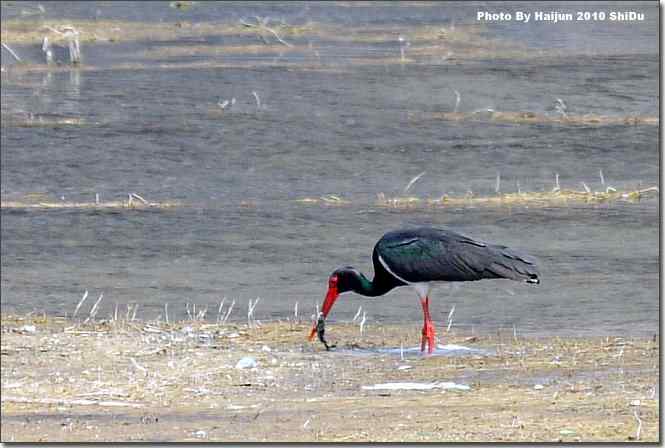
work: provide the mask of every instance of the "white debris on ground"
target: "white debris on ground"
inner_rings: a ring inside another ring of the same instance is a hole
[[[468,347],[456,344],[450,344],[440,345],[441,344],[437,345],[437,350],[449,351],[450,352],[456,351],[465,352],[484,352],[481,349]]]
[[[438,382],[426,383],[404,382],[396,382],[392,383],[387,383],[377,384],[370,386],[362,386],[362,390],[430,390],[434,389],[455,390],[462,390],[466,391],[472,389],[468,385],[453,383],[455,382]]]
[[[208,436],[207,432],[203,430],[199,430],[199,431],[194,432],[193,431],[192,436],[203,439],[208,437]]]
[[[37,331],[35,326],[33,325],[24,325],[17,329],[17,331],[20,333],[27,334],[35,334]]]
[[[237,369],[249,369],[254,368],[258,366],[258,364],[255,358],[251,357],[242,357],[238,362],[235,367]]]

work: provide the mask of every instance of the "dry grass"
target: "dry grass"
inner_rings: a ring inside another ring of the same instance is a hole
[[[477,206],[500,207],[518,205],[541,206],[564,206],[576,203],[637,202],[659,195],[659,188],[654,186],[649,188],[629,191],[613,191],[609,188],[606,192],[598,191],[588,191],[560,190],[540,192],[525,192],[498,194],[494,196],[476,196],[470,193],[461,197],[452,197],[447,195],[437,198],[423,198],[415,196],[387,196],[380,192],[374,205],[378,207],[399,208],[446,207],[473,207]],[[346,206],[354,202],[333,195],[318,197],[308,197],[295,200],[299,203],[309,205]]]
[[[246,23],[252,26],[243,25],[240,21],[233,23],[209,22],[192,23],[187,21],[167,22],[143,22],[111,20],[45,20],[13,19],[3,21],[1,36],[3,42],[9,44],[41,44],[44,35],[56,37],[59,30],[70,25],[80,32],[81,43],[142,41],[151,40],[170,40],[177,38],[211,36],[257,36],[264,35],[268,44],[280,44],[277,40],[271,38],[270,32],[258,25],[254,19],[247,19]],[[455,28],[449,28],[442,26],[423,26],[414,28],[374,26],[350,27],[338,24],[310,22],[300,25],[293,25],[271,21],[268,26],[284,39],[291,37],[301,37],[305,40],[310,39],[324,39],[331,42],[380,43],[396,41],[399,34],[405,34],[413,44],[438,40],[468,42],[470,35],[480,39],[478,35],[482,28],[478,26],[459,26]]]
[[[296,199],[295,202],[302,204],[323,204],[335,206],[340,206],[347,205],[353,203],[350,200],[344,199],[339,196],[335,195],[326,195],[315,198],[311,197]]]
[[[80,32],[80,43],[107,43],[141,41],[170,40],[176,38],[186,38],[209,35],[248,35],[254,33],[238,23],[232,25],[207,22],[192,24],[188,22],[130,22],[110,20],[28,20],[15,19],[3,21],[1,35],[2,42],[10,44],[41,44],[45,35],[51,40],[59,35],[51,29],[59,31],[64,27],[71,26]]]
[[[2,127],[15,127],[32,128],[55,127],[72,127],[93,126],[100,124],[96,122],[91,122],[82,117],[60,116],[32,115],[22,115],[2,114]]]
[[[516,205],[548,206],[559,205],[566,205],[570,203],[596,203],[621,201],[630,202],[636,202],[658,194],[658,186],[645,189],[630,191],[585,192],[580,191],[566,190],[547,192],[529,192],[500,194],[495,196],[477,197],[471,194],[456,198],[445,195],[437,199],[423,199],[416,197],[387,197],[381,192],[378,197],[377,205],[386,207],[397,208],[428,206],[432,207],[451,206],[455,207],[472,206],[481,206],[496,207]]]
[[[362,336],[354,324],[329,324],[327,336],[339,346],[336,352],[324,352],[320,343],[306,343],[309,324],[290,321],[267,323],[253,327],[234,323],[218,324],[198,320],[174,323],[131,319],[128,311],[125,317],[84,323],[46,316],[2,316],[2,401],[3,441],[213,441],[570,441],[628,441],[637,439],[636,412],[641,422],[639,441],[658,441],[658,341],[654,338],[515,338],[512,331],[491,336],[445,335],[446,342],[490,350],[490,354],[453,357],[409,355],[401,362],[399,356],[375,353],[360,356],[356,350],[417,345],[419,328],[408,326],[381,326],[370,323]],[[429,382],[438,380],[469,384],[470,391],[364,391],[361,386],[389,382]],[[257,369],[236,369],[236,362],[247,355],[257,360]]]
[[[398,208],[449,207],[505,207],[525,205],[539,207],[565,206],[578,203],[591,204],[614,202],[634,203],[659,196],[659,190],[656,186],[637,190],[618,191],[611,187],[607,187],[606,191],[578,191],[556,188],[551,191],[533,192],[499,193],[492,196],[475,196],[470,192],[463,196],[455,197],[444,195],[438,198],[425,198],[406,195],[408,188],[400,195],[388,196],[380,192],[372,205],[376,207]],[[129,194],[127,200],[122,200],[78,202],[52,199],[46,194],[32,193],[17,199],[0,201],[0,208],[39,209],[60,209],[64,208],[83,209],[103,209],[108,208],[119,209],[168,208],[182,207],[195,205],[172,200],[158,201],[148,201],[136,193]],[[294,200],[294,202],[305,206],[318,205],[341,207],[358,204],[354,201],[335,195],[326,195],[317,197],[307,197]],[[241,201],[239,206],[251,208],[256,207],[256,203],[252,201]]]
[[[602,126],[625,125],[648,125],[657,126],[660,118],[653,116],[632,115],[628,116],[607,116],[591,114],[575,115],[548,115],[531,112],[511,112],[489,111],[481,111],[479,112],[440,112],[428,114],[411,113],[409,118],[413,121],[421,121],[425,119],[432,119],[450,121],[486,121],[503,123],[526,124],[552,124],[582,126]]]
[[[148,201],[133,193],[128,195],[128,200],[96,201],[86,202],[56,201],[50,200],[44,195],[39,194],[35,195],[27,195],[21,200],[4,200],[0,202],[0,208],[41,209],[134,209],[155,208],[171,208],[184,206],[185,205],[177,201],[166,201],[156,202]]]

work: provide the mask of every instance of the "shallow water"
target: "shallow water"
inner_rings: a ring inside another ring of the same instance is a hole
[[[637,24],[486,25],[483,37],[525,45],[524,58],[487,58],[450,62],[435,56],[414,64],[354,63],[355,58],[399,57],[399,44],[314,40],[322,69],[301,71],[297,65],[314,58],[308,53],[217,55],[197,56],[194,60],[243,63],[236,67],[192,67],[188,56],[149,57],[158,47],[223,46],[231,40],[203,36],[201,41],[177,40],[83,45],[84,65],[81,71],[25,72],[9,70],[2,74],[2,115],[40,114],[84,117],[89,127],[1,127],[2,200],[38,193],[67,200],[122,199],[131,191],[151,200],[178,200],[192,206],[166,210],[2,210],[2,310],[71,314],[86,288],[94,298],[104,292],[99,316],[108,316],[117,304],[139,303],[142,317],[157,317],[168,302],[171,319],[185,317],[185,302],[206,308],[214,319],[221,297],[238,300],[231,319],[244,319],[249,299],[262,298],[254,313],[258,319],[286,319],[298,302],[301,316],[309,316],[324,296],[327,276],[338,265],[351,264],[370,274],[372,245],[386,231],[410,225],[446,226],[478,238],[523,249],[541,260],[543,284],[537,289],[502,280],[435,288],[432,317],[443,325],[454,303],[454,326],[481,331],[514,326],[518,332],[541,334],[648,334],[658,331],[658,200],[589,206],[386,210],[371,206],[377,193],[398,194],[417,173],[426,172],[408,192],[421,197],[493,193],[498,171],[504,192],[550,190],[557,172],[563,187],[601,189],[598,171],[616,188],[658,185],[658,127],[527,125],[409,119],[409,112],[453,111],[457,89],[462,113],[486,108],[551,114],[555,98],[564,98],[571,113],[617,116],[658,115],[657,5],[630,5],[625,8],[647,12],[647,21]],[[89,3],[47,4],[45,18],[113,19],[152,22],[216,20],[228,24],[253,15],[276,17],[294,25],[311,21],[350,27],[394,27],[396,37],[424,25],[474,24],[477,5],[447,4],[421,7],[385,4],[352,7],[330,4],[199,4],[184,12],[160,4]],[[336,306],[330,320],[351,320],[361,303],[371,321],[419,323],[422,314],[414,293],[403,288],[375,301],[345,295]],[[331,194],[353,200],[348,207],[307,206],[292,200]],[[39,48],[17,45],[17,52],[39,63]],[[220,115],[218,101],[236,97],[237,103]],[[3,20],[20,17],[20,8],[2,8]],[[125,61],[140,64],[139,69],[116,68]],[[552,57],[528,57],[552,49]],[[252,35],[238,41],[261,43]],[[13,63],[3,50],[3,65]],[[252,90],[261,97],[258,108]]]
[[[475,348],[463,346],[455,344],[437,344],[436,348],[430,353],[421,351],[420,346],[395,348],[393,347],[367,348],[359,349],[340,349],[338,348],[333,351],[337,354],[345,354],[362,356],[379,355],[388,355],[399,358],[406,361],[406,357],[435,357],[439,356],[448,357],[481,356],[490,356],[496,353],[496,349]],[[406,363],[405,367],[410,368]]]

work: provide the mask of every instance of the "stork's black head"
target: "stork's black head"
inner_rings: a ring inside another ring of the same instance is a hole
[[[338,268],[329,276],[329,284],[336,282],[338,295],[350,291],[355,291],[361,288],[361,279],[362,275],[356,268],[349,266],[346,267]]]
[[[330,275],[328,283],[328,291],[322,307],[323,318],[326,318],[335,301],[340,294],[350,291],[357,291],[360,287],[362,274],[355,268],[348,266],[342,268],[338,268]]]
[[[321,312],[323,319],[325,319],[339,295],[345,292],[358,290],[360,288],[362,276],[358,270],[350,266],[348,267],[338,268],[330,275],[328,283],[328,290],[322,306]],[[309,340],[312,340],[316,333],[316,326],[315,324],[310,334]]]

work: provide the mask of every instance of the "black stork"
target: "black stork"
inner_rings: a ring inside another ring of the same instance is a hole
[[[372,256],[375,276],[372,282],[354,267],[343,267],[335,270],[329,277],[328,288],[318,323],[312,329],[309,339],[313,339],[318,329],[322,341],[323,322],[339,295],[351,291],[367,297],[381,296],[395,288],[409,285],[415,289],[420,300],[424,316],[424,325],[422,331],[421,352],[427,344],[428,353],[432,353],[435,345],[435,331],[429,310],[429,294],[432,281],[452,282],[504,278],[534,284],[540,284],[538,268],[533,258],[504,246],[485,243],[449,230],[430,228],[415,228],[388,232],[375,245]]]

